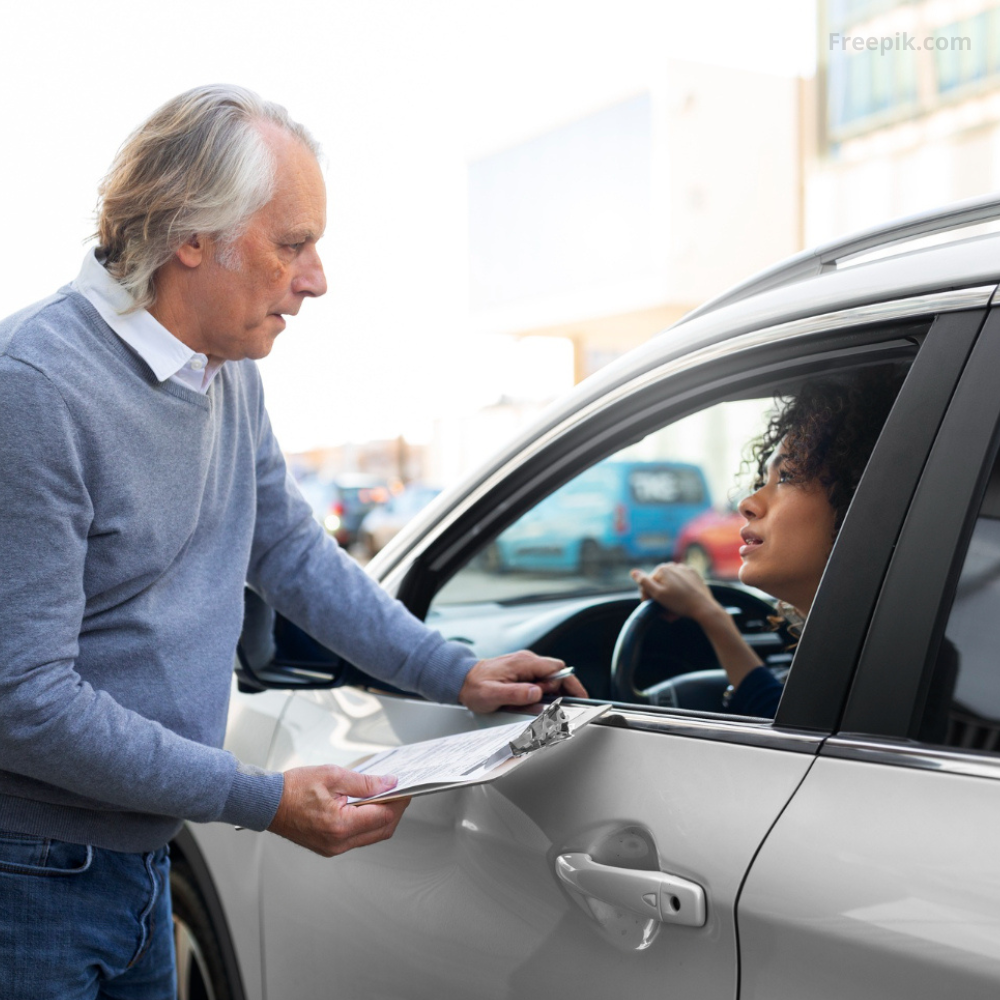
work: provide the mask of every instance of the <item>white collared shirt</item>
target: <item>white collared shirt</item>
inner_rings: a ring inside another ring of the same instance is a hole
[[[133,304],[132,296],[105,268],[97,259],[93,249],[86,253],[80,272],[70,286],[87,299],[116,334],[144,360],[160,383],[169,379],[204,395],[224,362],[210,359],[205,355],[195,352],[172,334],[145,309],[126,312]]]

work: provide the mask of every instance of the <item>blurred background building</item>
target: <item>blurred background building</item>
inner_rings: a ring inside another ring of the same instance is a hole
[[[801,249],[803,235],[803,82],[794,78],[668,59],[656,86],[476,159],[468,165],[469,333],[476,337],[508,336],[522,374],[535,368],[540,375],[523,395],[509,391],[458,417],[437,421],[427,448],[407,451],[409,475],[439,483],[454,482],[504,443],[562,389],[663,330],[700,303],[760,269]],[[329,469],[348,456],[356,469],[368,469],[383,461],[386,450],[367,447],[298,457]]]
[[[649,0],[382,0],[300,0],[295,73],[259,54],[273,44],[274,5],[256,0],[219,0],[183,1],[173,19],[129,0],[100,0],[101,16],[72,0],[44,0],[6,10],[0,82],[11,95],[30,89],[31,101],[6,101],[1,115],[14,152],[3,164],[7,197],[0,210],[8,234],[41,234],[42,253],[10,238],[1,248],[0,316],[43,297],[75,274],[92,224],[97,185],[122,139],[162,101],[209,78],[241,83],[284,105],[323,142],[329,198],[327,230],[321,248],[331,285],[328,294],[304,307],[261,367],[272,422],[296,472],[326,497],[334,480],[371,498],[413,482],[447,486],[478,465],[564,391],[716,293],[802,248],[897,216],[1000,188],[1000,0],[720,0],[688,5]],[[112,102],[92,64],[94,51],[131,51],[142,36],[144,57]],[[720,452],[706,469],[714,497],[722,497],[731,456]],[[698,439],[711,452],[712,429],[701,428]]]
[[[809,245],[892,218],[1000,189],[1000,5],[994,0],[819,0],[815,140],[805,145],[806,208],[805,235]]]
[[[695,306],[757,270],[799,249],[802,237],[801,139],[798,80],[675,60],[668,60],[658,86],[477,160],[469,166],[469,204],[471,316],[473,331],[568,338],[573,346],[574,380],[581,380],[618,355],[667,327]]]
[[[753,273],[803,248],[886,220],[1000,188],[1000,0],[817,0],[814,77],[802,78],[666,58],[652,84],[627,97],[597,101],[590,112],[545,127],[473,158],[467,167],[469,334],[502,339],[513,367],[538,376],[461,414],[437,420],[426,447],[401,449],[398,443],[331,452],[323,459],[328,469],[345,460],[353,469],[386,468],[402,454],[395,475],[447,484],[461,477],[538,413],[559,390],[586,377],[620,354],[664,330],[691,309]],[[704,468],[716,498],[731,496],[737,457],[720,446]],[[707,426],[686,428],[706,456],[723,430]]]

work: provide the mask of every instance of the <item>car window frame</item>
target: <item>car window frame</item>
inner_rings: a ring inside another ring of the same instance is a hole
[[[462,513],[458,523],[450,523],[445,538],[440,532],[409,561],[396,588],[396,596],[422,619],[430,602],[428,594],[437,591],[462,563],[539,502],[588,467],[663,426],[711,405],[724,397],[726,389],[739,385],[748,391],[754,382],[793,382],[828,371],[831,365],[869,353],[870,362],[909,359],[914,345],[897,334],[902,324],[878,324],[841,331],[823,331],[811,340],[812,349],[795,365],[794,373],[773,378],[778,371],[786,372],[790,340],[727,355],[712,367],[712,378],[703,379],[704,367],[683,370],[670,385],[670,399],[659,398],[665,385],[656,382],[617,402],[610,426],[602,425],[609,415],[603,411],[574,425],[567,432],[509,472],[496,489],[484,493]]]
[[[474,523],[455,525],[453,535],[438,538],[415,558],[402,580],[397,595],[418,615],[424,617],[433,595],[451,575],[450,568],[464,561],[534,504],[588,466],[648,432],[722,399],[738,385],[743,392],[781,372],[779,381],[796,380],[828,370],[832,362],[848,367],[861,359],[870,362],[912,359],[918,339],[926,346],[926,336],[946,318],[962,314],[945,311],[938,313],[905,312],[888,322],[871,313],[868,324],[821,322],[802,336],[765,339],[744,350],[736,349],[652,383],[617,401],[617,413],[608,426],[596,426],[594,418],[582,420],[574,430],[579,442],[562,440],[563,453],[555,463],[546,448],[520,468],[490,512],[494,521],[487,531]],[[806,730],[821,734],[835,732],[836,725],[809,700],[781,711],[775,721],[761,724],[767,728]],[[792,675],[803,678],[799,686],[806,687],[819,671],[810,661],[823,659],[817,650],[801,645]],[[840,685],[831,702],[839,709],[844,703],[855,661],[853,657],[834,679]],[[854,604],[850,632],[862,637],[869,623],[870,606]],[[945,324],[949,329],[939,329],[935,342],[956,344],[957,331],[970,328],[967,311],[964,319]],[[684,717],[684,710],[629,705],[628,715],[666,714]],[[925,404],[923,412],[930,415],[925,436],[928,449],[941,414]],[[923,367],[940,378],[940,359],[932,358]],[[917,470],[903,491],[908,497],[914,487]],[[478,505],[471,505],[465,516],[474,522]],[[942,414],[951,388],[947,387],[939,404]],[[563,466],[557,478],[550,478],[555,465]],[[881,583],[881,572],[875,571],[874,587]],[[864,318],[864,308],[849,311]],[[978,301],[985,302],[982,289],[977,289]]]
[[[1000,309],[993,308],[985,319],[930,452],[888,568],[843,717],[836,753],[847,756],[852,746],[867,747],[881,759],[940,769],[951,759],[976,758],[976,751],[916,746],[931,675],[951,611],[955,591],[992,467],[1000,450],[1000,396],[993,385],[1000,360]],[[996,775],[1000,779],[1000,755],[986,755]]]
[[[791,671],[775,719],[777,725],[806,726],[828,733],[840,729],[852,679],[868,636],[872,614],[921,474],[986,315],[985,309],[943,313],[935,317],[889,415],[852,502],[829,559],[796,655],[809,665],[809,670]]]

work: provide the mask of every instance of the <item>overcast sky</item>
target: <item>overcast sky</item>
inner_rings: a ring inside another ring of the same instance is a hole
[[[281,6],[252,0],[174,0],[169,4],[145,4],[136,0],[24,0],[5,6],[0,55],[4,132],[0,314],[4,315],[49,293],[76,274],[93,222],[96,185],[126,134],[164,100],[193,85],[219,81],[241,83],[282,104],[311,129],[324,147],[330,204],[327,237],[320,243],[331,291],[324,299],[307,303],[262,365],[272,418],[286,450],[406,433],[424,439],[434,416],[463,411],[503,391],[511,356],[503,344],[469,334],[465,196],[467,162],[648,88],[669,56],[790,75],[812,75],[815,27],[810,0],[718,0],[697,5],[664,0],[301,0]]]

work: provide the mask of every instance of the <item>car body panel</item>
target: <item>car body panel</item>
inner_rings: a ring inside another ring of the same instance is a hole
[[[227,947],[231,949],[238,967],[242,1000],[265,1000],[263,966],[261,959],[260,883],[261,856],[264,840],[262,835],[216,823],[203,824],[189,823],[184,826],[187,836],[171,843],[171,857],[176,857],[182,839],[187,841],[199,855],[203,867],[209,874],[212,889],[221,901],[225,919],[214,927],[217,937],[224,939]]]
[[[1000,996],[1000,872],[993,833],[1000,825],[1000,783],[996,780],[820,757],[757,857],[738,904],[743,977],[741,995],[748,1000],[842,1000],[937,1000],[946,996],[975,1000]]]
[[[624,977],[637,992],[661,990],[664,982],[687,997],[733,996],[736,988],[735,896],[756,849],[813,761],[811,754],[620,728],[613,719],[580,732],[571,745],[559,746],[495,783],[414,799],[393,840],[326,862],[276,838],[264,838],[262,861],[263,932],[268,944],[268,996],[316,996],[336,987],[330,972],[371,996],[442,997],[577,996],[614,993]],[[463,709],[424,705],[400,698],[333,691],[298,696],[284,717],[271,767],[323,761],[350,764],[366,753],[486,723]],[[623,866],[654,867],[692,880],[705,887],[709,920],[703,928],[663,926],[644,949],[645,920],[572,897],[555,875],[555,857],[578,850]],[[302,965],[302,954],[323,955],[323,960]]]
[[[186,828],[203,864],[211,874],[212,888],[224,905],[226,927],[216,929],[227,938],[239,968],[246,1000],[262,1000],[264,993],[261,962],[260,887],[260,856],[264,839],[262,835],[217,823],[202,824],[188,823]],[[240,692],[234,675],[232,684],[231,705],[226,737],[226,748],[247,764],[266,768],[279,720],[292,696],[288,691],[278,690],[257,692],[251,696]]]

